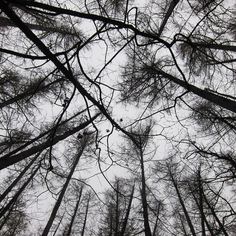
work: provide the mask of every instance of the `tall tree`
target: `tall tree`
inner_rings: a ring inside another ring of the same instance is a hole
[[[49,232],[55,218],[58,210],[61,204],[63,198],[67,189],[71,179],[82,155],[91,138],[89,135],[84,135],[80,143],[80,145],[78,148],[78,152],[73,162],[68,175],[59,195],[57,200],[54,206],[48,221],[46,225],[42,234],[44,236],[48,235]]]
[[[236,161],[235,144],[235,116],[236,110],[235,77],[236,50],[235,37],[235,10],[232,1],[190,0],[159,0],[146,1],[116,0],[58,1],[1,0],[0,8],[0,169],[4,176],[14,176],[14,180],[9,181],[9,177],[3,179],[0,201],[7,208],[2,208],[2,216],[6,217],[15,204],[6,205],[16,196],[15,202],[25,192],[27,197],[25,210],[34,202],[36,206],[44,194],[57,200],[43,234],[46,236],[59,219],[55,233],[72,232],[74,222],[82,219],[80,234],[87,234],[91,214],[97,212],[91,206],[93,200],[82,201],[82,212],[78,200],[74,208],[70,205],[68,213],[65,209],[72,183],[79,181],[97,189],[97,179],[104,185],[101,177],[116,190],[112,195],[113,202],[107,210],[106,219],[109,223],[107,234],[133,234],[129,231],[131,214],[137,224],[143,222],[143,228],[138,233],[150,236],[159,234],[208,235],[221,234],[230,235],[235,226],[235,200],[232,193],[234,190]],[[128,191],[130,196],[123,199],[123,184],[114,183],[114,173],[127,177],[129,175],[135,179],[135,188]],[[72,164],[70,158],[77,153],[75,142],[82,143],[85,137],[91,135],[93,141],[85,147],[91,150],[83,153],[82,161],[79,157]],[[31,176],[34,181],[25,182],[27,174],[39,160],[41,165],[36,174]],[[25,188],[30,184],[38,183],[34,190],[38,194],[30,194],[33,188]],[[150,118],[154,121],[152,126],[143,126]],[[164,164],[170,155],[173,161],[169,166]],[[120,144],[124,136],[126,151]],[[96,235],[98,226],[89,232]],[[201,171],[195,170],[201,161]],[[22,183],[25,187],[17,193]],[[177,200],[177,204],[173,204],[173,199]],[[109,196],[109,189],[104,198]],[[230,199],[223,192],[229,193]],[[225,212],[219,210],[221,205]],[[58,195],[58,185],[61,191]],[[37,196],[37,200],[31,196]],[[135,205],[137,209],[131,209]]]
[[[99,229],[99,235],[112,235],[117,236],[132,235],[136,233],[137,231],[133,225],[131,215],[132,207],[132,203],[134,195],[134,186],[132,187],[127,179],[121,178],[116,178],[113,184],[113,189],[106,190],[105,195],[106,198],[104,215],[101,219],[101,226]]]

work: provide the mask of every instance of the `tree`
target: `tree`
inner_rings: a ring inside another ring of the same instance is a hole
[[[224,188],[224,181],[219,185],[219,178],[211,179],[209,176],[209,172],[206,176],[205,170],[210,171],[203,162],[193,169],[182,163],[177,163],[173,162],[173,158],[162,164],[158,163],[156,167],[159,172],[158,179],[165,182],[166,189],[168,193],[172,193],[169,197],[177,199],[172,201],[173,207],[172,217],[175,221],[175,227],[178,228],[178,235],[189,235],[187,234],[196,235],[231,235],[231,230],[234,226],[234,220],[231,221],[231,217],[235,217],[234,207],[229,203],[232,201],[228,201],[229,196],[225,195],[222,191]]]
[[[144,228],[145,236],[150,236],[152,235],[151,230],[149,219],[148,205],[147,194],[147,189],[145,165],[145,153],[149,144],[149,141],[151,129],[151,122],[150,124],[143,127],[142,126],[140,127],[136,130],[132,130],[131,132],[133,136],[133,140],[130,140],[130,144],[128,148],[128,154],[131,158],[135,159],[139,162],[140,168],[140,172],[139,176],[140,180],[140,188],[142,207],[143,220],[144,224]]]
[[[4,217],[6,218],[1,219],[0,227],[1,229],[1,234],[4,235],[8,236],[13,235],[23,235],[21,234],[27,232],[28,222],[27,216],[25,212],[24,213],[25,206],[24,201],[23,203],[22,199],[18,199],[15,203],[15,204],[11,206],[10,210],[6,216]]]
[[[58,210],[61,204],[63,198],[67,189],[73,174],[74,174],[75,170],[84,151],[87,145],[91,145],[91,138],[88,136],[90,135],[84,135],[81,141],[80,140],[80,145],[78,149],[78,152],[72,164],[72,166],[64,184],[61,190],[58,198],[54,206],[49,219],[42,234],[44,236],[48,235],[49,232],[55,218]],[[86,209],[86,213],[88,210],[88,206]],[[89,205],[89,201],[88,199],[88,203]],[[86,214],[87,216],[87,213]]]
[[[134,195],[134,186],[129,185],[129,180],[120,178],[115,179],[115,180],[113,189],[106,190],[105,194],[106,198],[104,215],[101,220],[101,226],[99,229],[99,235],[112,235],[116,236],[125,235],[134,235],[138,230],[134,228],[133,223],[130,216],[132,209],[132,203]]]
[[[139,1],[119,0],[53,1],[3,0],[0,4],[0,64],[0,169],[4,176],[1,186],[0,201],[3,207],[0,214],[7,229],[7,214],[12,215],[19,199],[24,196],[25,203],[18,214],[23,223],[25,213],[33,203],[37,205],[45,195],[55,203],[52,213],[47,212],[49,221],[39,228],[45,229],[42,235],[67,233],[72,234],[76,222],[80,221],[77,232],[87,235],[92,214],[99,214],[93,205],[95,200],[102,200],[98,190],[95,195],[82,193],[82,199],[69,204],[69,191],[76,197],[78,193],[71,190],[74,183],[82,183],[96,189],[95,179],[100,177],[117,191],[108,190],[102,198],[113,198],[104,217],[108,222],[106,234],[122,235],[138,233],[148,235],[212,235],[217,234],[232,235],[235,227],[235,200],[232,194],[234,190],[236,161],[235,156],[235,119],[236,107],[235,84],[235,11],[230,1],[192,0]],[[128,197],[123,199],[125,184],[114,181],[114,172],[135,179],[135,188],[129,188]],[[133,233],[129,228],[132,214],[136,222],[143,222],[143,231]],[[85,145],[86,152],[82,152],[83,141],[90,136],[92,141]],[[88,233],[98,235],[98,226]],[[230,197],[224,196],[223,192],[229,193]],[[121,218],[120,208],[125,212]],[[126,143],[121,148],[122,138]],[[150,117],[154,122],[149,125]],[[172,162],[165,161],[171,157]],[[220,211],[221,206],[226,212]]]
[[[72,215],[70,223],[66,233],[68,235],[66,236],[70,236],[72,230],[73,224],[75,220],[79,205],[81,200],[83,188],[83,185],[80,189],[78,199],[76,203],[76,205],[74,209],[73,215]]]

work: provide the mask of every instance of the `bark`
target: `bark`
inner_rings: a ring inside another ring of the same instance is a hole
[[[120,220],[119,211],[119,193],[120,195],[119,190],[119,180],[117,180],[116,195],[116,205],[115,220],[115,236],[119,236],[119,218]]]
[[[222,232],[225,236],[229,236],[229,235],[226,230],[224,226],[218,217],[213,207],[208,200],[207,197],[203,191],[203,196],[204,200],[209,208],[213,216],[218,224],[220,228],[220,232]]]
[[[78,209],[80,202],[82,194],[83,188],[82,186],[80,189],[79,198],[76,204],[73,215],[72,216],[68,230],[67,234],[66,235],[66,236],[70,236],[71,234],[72,229],[74,221],[75,220]]]
[[[155,224],[153,230],[153,236],[155,236],[157,231],[158,223],[159,219],[160,209],[161,205],[160,207],[161,204],[159,202],[157,211],[156,215],[156,219]]]
[[[173,174],[169,168],[169,173],[171,181],[174,187],[177,194],[178,199],[182,208],[186,219],[190,230],[192,235],[195,236],[196,236],[196,233],[190,217],[186,208],[185,205],[184,201],[180,193],[179,188],[173,176]]]
[[[3,227],[7,222],[10,217],[11,213],[12,209],[13,211],[14,205],[13,203],[8,210],[7,214],[5,215],[3,220],[0,225],[0,232]]]
[[[87,219],[89,207],[90,199],[90,193],[88,196],[86,208],[85,216],[82,230],[81,235],[82,236],[84,236],[86,224],[87,223]]]
[[[184,88],[188,91],[193,93],[198,96],[211,102],[219,106],[235,113],[236,113],[236,102],[223,96],[218,95],[208,90],[204,90],[177,78],[161,70],[156,70],[157,73],[163,76],[178,85]]]
[[[205,48],[214,49],[226,51],[231,51],[236,52],[236,46],[229,45],[217,44],[205,43],[191,42],[190,45],[194,47]]]
[[[132,135],[124,129],[116,122],[112,118],[104,106],[91,95],[80,83],[73,75],[71,71],[66,68],[60,61],[48,48],[29,28],[26,24],[24,24],[21,20],[11,8],[10,8],[4,1],[0,2],[0,7],[2,10],[21,31],[25,34],[27,38],[31,40],[57,68],[76,88],[80,93],[80,94],[86,98],[94,104],[104,115],[111,123],[114,127],[121,131],[128,136],[132,141],[136,142]],[[128,25],[122,22],[106,18],[101,16],[90,14],[82,13],[70,10],[60,8],[41,3],[25,1],[15,1],[12,3],[16,4],[16,3],[24,6],[24,4],[32,6],[32,3],[36,3],[35,7],[43,7],[43,9],[51,11],[58,11],[62,13],[76,16],[93,20],[97,20],[102,21],[105,23],[109,23],[115,25],[123,27],[127,27],[133,30],[137,34],[144,36],[149,35],[149,34],[142,32],[137,31],[132,25]],[[160,39],[158,41],[163,41],[162,43],[166,44],[166,42]]]
[[[134,190],[135,186],[133,186],[131,194],[129,201],[127,211],[126,209],[126,214],[124,220],[124,222],[123,222],[120,236],[125,236],[125,232],[128,222],[130,212],[133,198],[134,192]]]
[[[99,15],[89,13],[85,13],[71,10],[69,9],[65,9],[58,7],[38,2],[34,1],[14,0],[13,0],[13,4],[15,4],[23,6],[32,7],[40,9],[44,11],[48,11],[52,13],[69,15],[93,21],[97,21],[101,22],[105,24],[109,24],[114,26],[118,26],[120,28],[125,28],[125,29],[133,31],[134,34],[137,35],[153,39],[158,41],[164,44],[165,46],[169,47],[172,45],[170,44],[164,40],[163,40],[156,34],[148,33],[150,32],[141,31],[133,26],[132,24],[128,24],[122,21],[117,20]]]
[[[172,0],[172,2],[170,4],[166,14],[165,15],[163,20],[160,26],[159,33],[158,31],[158,36],[160,37],[167,23],[167,22],[172,14],[175,8],[179,2],[179,0]]]
[[[64,217],[65,211],[62,216],[61,215],[60,219],[59,223],[58,223],[56,228],[53,234],[53,236],[55,236],[56,235],[59,228]],[[64,235],[63,234],[63,236],[64,236]]]
[[[38,153],[21,172],[17,177],[8,187],[0,196],[0,202],[6,197],[17,184],[21,179],[23,176],[30,168],[36,160],[40,155],[42,153]]]
[[[83,129],[86,127],[96,119],[99,115],[100,114],[96,114],[96,115],[92,117],[92,119],[87,121],[76,127],[68,131],[65,131],[63,134],[55,136],[52,141],[50,137],[48,140],[41,144],[34,146],[31,148],[21,152],[21,153],[10,156],[6,158],[7,157],[2,157],[0,160],[0,170],[5,168],[18,162],[26,158],[39,152],[41,152],[47,148],[56,144],[60,141],[61,141],[69,137],[82,129]]]
[[[86,143],[81,143],[81,149],[79,153],[78,153],[76,158],[74,161],[73,166],[72,166],[69,174],[67,177],[65,184],[64,184],[57,200],[52,211],[49,219],[46,225],[42,234],[42,236],[47,236],[49,232],[55,218],[58,210],[61,204],[61,203],[66,191],[71,179],[74,172],[83,153]],[[84,141],[83,139],[82,142]]]
[[[60,26],[55,25],[55,22],[53,22],[54,24],[53,26],[47,25],[47,22],[43,22],[45,23],[40,25],[39,24],[35,24],[24,22],[27,26],[28,27],[32,30],[41,31],[52,33],[58,33],[64,35],[77,36],[78,38],[79,34],[80,33],[73,32],[69,30],[68,30],[64,27],[65,28],[61,28]],[[11,20],[5,17],[0,17],[0,28],[3,27],[17,27]]]
[[[16,193],[13,197],[4,208],[1,209],[0,213],[0,217],[1,219],[4,215],[11,207],[17,200],[18,198],[22,193],[28,185],[32,179],[33,179],[40,167],[40,165],[38,165],[38,166],[33,172],[27,180],[22,186]]]
[[[145,170],[144,165],[143,152],[141,146],[140,148],[140,156],[141,174],[141,195],[143,211],[143,218],[144,222],[145,236],[152,236],[151,231],[149,223],[148,207],[146,191],[146,185]]]
[[[38,81],[38,85],[36,89],[26,89],[26,91],[15,96],[14,97],[7,100],[1,103],[0,104],[0,109],[1,109],[7,106],[15,103],[21,100],[38,93],[38,92],[42,92],[47,89],[59,82],[63,81],[63,79],[61,78],[54,81],[43,86],[39,85],[41,84],[41,80],[39,83]]]
[[[5,155],[0,158],[6,159],[20,151],[37,141],[38,141],[42,138],[43,138],[47,135],[48,135],[53,132],[55,132],[55,128],[57,128],[54,126],[46,131],[38,135],[38,136],[27,142],[21,146],[11,151]],[[86,111],[88,110],[86,109],[85,109],[81,111],[72,116],[68,119],[61,122],[58,126],[58,128],[62,127],[70,121],[79,115],[80,115]]]
[[[114,126],[132,138],[130,135],[115,122],[112,119],[103,106],[86,91],[83,87],[64,66],[41,41],[20,19],[4,2],[0,2],[0,7],[4,12],[24,33],[55,65],[65,76],[68,80],[72,82],[79,92],[99,108],[100,111],[111,121]],[[60,14],[67,14],[72,16],[76,16],[82,18],[101,21],[105,23],[114,25],[131,30],[137,35],[157,40],[162,43],[169,48],[172,46],[170,44],[156,36],[149,33],[141,32],[131,25],[115,20],[107,18],[102,16],[91,14],[82,13],[70,10],[60,8],[41,3],[36,2],[32,1],[14,1],[22,5],[32,6]],[[205,90],[199,88],[162,71],[156,71],[173,82],[181,86],[191,92],[218,105],[231,111],[236,113],[236,102],[221,96],[215,94]]]
[[[208,231],[209,231],[211,236],[215,236],[215,235],[207,219],[205,214],[204,213],[201,208],[202,208],[202,207],[198,201],[195,195],[193,194],[192,194],[197,206],[199,209],[201,216],[201,220],[203,219],[207,227]],[[203,199],[201,200],[203,201]],[[201,203],[203,204],[203,202]],[[202,222],[201,223],[202,225]]]
[[[184,235],[185,236],[189,236],[189,234],[188,234],[186,229],[185,226],[184,222],[183,221],[183,217],[180,213],[178,214],[179,216],[182,228]]]
[[[113,228],[113,215],[112,212],[109,218],[110,222],[109,227],[110,225],[109,232],[109,236],[112,236]]]
[[[199,200],[199,207],[201,219],[202,235],[202,236],[206,236],[205,227],[205,217],[203,205],[203,187],[202,185],[200,168],[199,167],[198,174],[198,184]]]

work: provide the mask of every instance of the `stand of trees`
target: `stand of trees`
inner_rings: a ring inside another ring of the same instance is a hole
[[[27,0],[1,0],[0,5],[0,166],[1,173],[0,192],[0,235],[59,235],[133,236],[138,235],[152,236],[189,235],[197,236],[234,235],[236,231],[235,190],[236,164],[235,142],[236,136],[236,8],[231,1],[217,0],[158,0],[146,1],[124,0],[49,1]]]

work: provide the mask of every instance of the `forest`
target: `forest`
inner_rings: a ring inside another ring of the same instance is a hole
[[[236,2],[229,0],[83,0],[0,0],[0,236],[216,236],[236,236],[236,231],[236,24]]]

